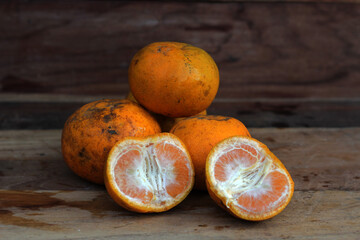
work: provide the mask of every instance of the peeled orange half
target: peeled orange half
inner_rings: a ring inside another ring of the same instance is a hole
[[[121,206],[129,210],[137,212],[160,212],[168,210],[180,203],[190,192],[194,184],[194,170],[190,156],[183,143],[175,135],[167,133],[158,134],[143,138],[135,138],[129,137],[117,143],[112,149],[109,155],[105,171],[105,183],[107,190],[112,198]]]
[[[284,166],[276,156],[263,144],[253,138],[242,136],[235,136],[226,139],[217,144],[211,151],[207,158],[206,167],[206,182],[209,193],[218,205],[224,208],[235,216],[247,220],[258,221],[267,219],[273,217],[281,212],[288,204],[292,197],[294,189],[294,184],[290,175]]]

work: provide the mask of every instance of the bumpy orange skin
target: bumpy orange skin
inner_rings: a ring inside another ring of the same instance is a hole
[[[219,142],[229,137],[238,135],[247,136],[251,136],[244,124],[234,118],[221,116],[207,115],[205,116],[197,116],[186,118],[174,125],[170,132],[179,137],[184,142],[188,149],[195,168],[195,184],[194,188],[200,190],[206,190],[205,177],[205,166],[207,157],[212,148]]]
[[[294,191],[294,183],[289,173],[281,161],[270,151],[266,145],[260,142],[255,139],[250,138],[257,142],[258,142],[261,147],[266,153],[272,159],[274,164],[277,168],[281,168],[287,176],[290,182],[290,195],[286,200],[284,204],[283,204],[277,209],[270,214],[268,214],[265,216],[255,216],[239,212],[236,208],[232,206],[228,207],[226,205],[227,200],[218,190],[215,185],[211,183],[210,178],[210,169],[207,163],[205,168],[206,172],[206,185],[208,192],[210,196],[215,202],[219,206],[235,217],[250,221],[260,221],[272,218],[282,212],[289,203],[292,198]],[[212,149],[208,155],[207,160],[218,150],[216,145]],[[227,141],[229,139],[224,139],[217,144],[219,144]],[[245,135],[241,137],[246,137]]]
[[[81,177],[95,183],[104,184],[104,166],[110,150],[117,141],[129,136],[140,137],[155,134],[161,132],[160,127],[156,120],[145,110],[137,104],[128,100],[106,99],[89,103],[83,106],[70,116],[66,122],[62,132],[62,153],[65,160],[71,170]]]
[[[207,109],[215,97],[219,86],[219,72],[215,62],[208,53],[201,49],[185,43],[169,42],[158,42],[148,45],[135,54],[130,64],[129,71],[129,82],[131,91],[138,102],[150,111],[169,117],[186,117],[195,115]]]
[[[162,132],[169,132],[174,125],[180,121],[184,119],[185,118],[178,118],[168,117],[158,114],[150,112],[155,118],[158,122],[161,128]],[[129,92],[126,98],[127,99],[132,101],[136,103],[138,103],[137,101],[131,92]],[[207,114],[207,110],[205,110],[195,115],[196,116],[208,115]]]

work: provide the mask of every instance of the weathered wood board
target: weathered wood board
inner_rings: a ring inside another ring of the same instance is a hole
[[[360,128],[324,129],[284,129],[267,128],[263,129],[250,129],[252,136],[264,142],[284,163],[293,177],[295,184],[295,194],[289,206],[278,217],[259,223],[253,223],[235,219],[215,205],[206,192],[192,192],[186,200],[171,211],[160,214],[137,214],[126,211],[115,204],[107,194],[104,187],[86,182],[73,174],[61,158],[60,143],[61,130],[52,130],[0,131],[0,223],[1,237],[5,239],[19,238],[24,239],[61,239],[65,238],[82,239],[240,239],[357,239],[360,232],[360,161],[359,157],[360,145]]]
[[[47,129],[62,128],[67,117],[90,98],[123,97],[128,93],[127,68],[132,57],[142,46],[155,41],[183,41],[199,46],[211,54],[219,66],[221,83],[216,100],[209,108],[209,113],[227,115],[239,118],[249,127],[360,127],[360,27],[360,6],[357,1],[302,1],[290,2],[286,0],[275,3],[244,1],[215,2],[173,2],[113,1],[109,2],[77,1],[69,3],[56,1],[0,2],[0,129]],[[34,96],[33,93],[42,93],[45,97]]]
[[[296,191],[290,204],[281,214],[269,220],[257,223],[244,221],[234,218],[214,204],[206,193],[193,193],[182,203],[170,211],[159,214],[138,214],[129,212],[116,205],[104,191],[12,191],[0,190],[1,203],[0,218],[1,238],[6,239],[63,239],[67,238],[76,239],[195,239],[350,239],[358,239],[360,232],[360,191]]]
[[[135,1],[131,2],[113,1],[104,3],[100,1],[76,1],[65,3],[57,1],[0,2],[0,92],[7,93],[11,92],[77,94],[124,94],[127,89],[127,69],[132,56],[141,48],[151,42],[158,41],[179,41],[191,43],[204,49],[212,55],[219,66],[221,81],[221,87],[218,96],[222,98],[257,98],[261,97],[280,98],[336,97],[359,98],[360,57],[360,4],[341,1],[333,3],[293,3],[283,2],[270,4],[265,2],[186,2],[151,2]]]
[[[234,117],[240,120],[248,127],[360,127],[360,99],[349,98],[339,99],[333,98],[321,99],[317,98],[311,99],[275,98],[216,98],[212,104],[208,109],[208,114],[214,114]],[[82,95],[78,96],[50,94],[4,94],[0,96],[0,129],[62,129],[66,120],[72,113],[86,103],[104,98],[124,98],[126,94],[93,96]]]

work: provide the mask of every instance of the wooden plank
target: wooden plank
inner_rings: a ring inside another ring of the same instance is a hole
[[[308,99],[298,98],[297,99],[291,98],[216,98],[208,110],[208,114],[223,115],[237,118],[243,122],[247,127],[360,127],[360,98],[312,98]],[[43,94],[5,94],[0,97],[0,129],[61,129],[69,116],[77,109],[86,103],[104,98],[124,98],[125,94],[94,96],[83,95],[75,96],[71,95]]]
[[[216,99],[208,110],[208,114],[222,115],[234,117],[242,121],[247,127],[356,127],[360,126],[360,99],[293,99],[289,98],[275,99],[264,98],[260,99]]]
[[[265,143],[285,165],[294,179],[296,190],[360,190],[360,128],[326,129],[311,128],[307,129],[302,128],[294,129],[289,128],[281,129],[272,128],[258,129],[251,128],[249,130],[253,137]],[[104,188],[81,179],[71,172],[62,159],[60,144],[61,130],[28,130],[26,131],[0,131],[0,189],[17,190],[97,190]]]
[[[359,27],[360,5],[355,3],[319,3],[315,4],[301,3],[249,3],[231,2],[227,3],[139,2],[102,2],[80,1],[70,3],[31,1],[32,2],[0,3],[0,91],[4,93],[19,92],[35,92],[69,94],[124,94],[127,90],[127,68],[130,60],[136,51],[150,42],[167,40],[187,42],[203,48],[211,54],[219,65],[221,78],[220,98],[257,98],[262,97],[273,98],[344,97],[358,98],[360,90],[359,77],[360,32]]]
[[[216,205],[205,192],[201,193],[192,192],[185,201],[170,211],[159,214],[138,214],[129,212],[116,205],[104,191],[8,191],[0,190],[0,224],[1,234],[4,239],[61,239],[65,238],[80,239],[220,239],[357,239],[360,233],[360,191],[296,191],[292,200],[287,208],[279,215],[272,219],[257,223],[242,221],[231,216]]]

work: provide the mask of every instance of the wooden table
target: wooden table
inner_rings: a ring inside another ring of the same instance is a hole
[[[360,232],[360,160],[360,128],[327,129],[321,128],[290,128],[286,129],[268,128],[253,128],[249,130],[254,137],[266,143],[284,163],[293,177],[295,184],[294,196],[288,207],[279,215],[269,220],[257,223],[242,221],[231,216],[215,205],[206,192],[193,191],[185,201],[170,211],[159,214],[138,214],[126,211],[114,203],[103,187],[86,182],[73,174],[63,162],[60,147],[61,130],[34,130],[0,131],[0,161],[1,239],[60,239],[69,237],[79,239],[154,239],[278,239],[282,238],[313,239],[358,239]]]
[[[360,28],[360,5],[358,0],[330,0],[325,2],[318,0],[245,1],[157,2],[85,1],[76,2],[42,1],[0,2],[0,239],[258,239],[360,239]],[[211,114],[220,114],[238,118],[248,127],[252,136],[264,142],[286,165],[295,182],[294,197],[286,209],[276,217],[262,222],[248,222],[234,218],[215,205],[206,192],[193,192],[179,205],[170,211],[159,214],[138,214],[127,211],[116,205],[108,195],[104,187],[86,182],[72,173],[63,161],[60,148],[61,129],[67,117],[81,105],[102,98],[123,98],[129,90],[127,82],[127,70],[130,59],[139,48],[151,42],[164,40],[188,42],[204,49],[212,55],[219,66],[221,83],[217,98],[207,111]]]

